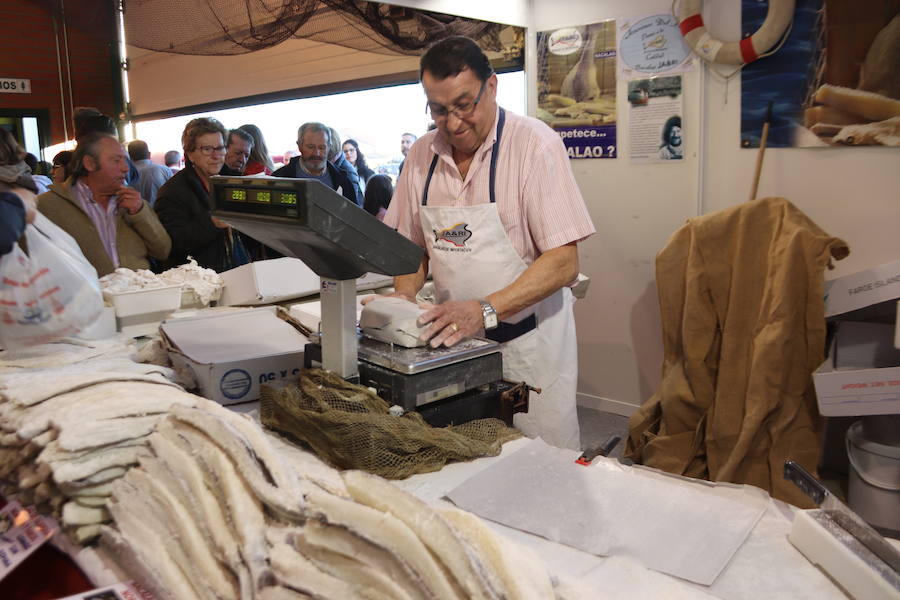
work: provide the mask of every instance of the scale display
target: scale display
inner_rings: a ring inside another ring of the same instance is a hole
[[[229,201],[236,202],[258,203],[258,204],[298,206],[298,196],[296,192],[288,192],[277,190],[263,190],[247,189],[225,188],[224,193],[224,198]]]

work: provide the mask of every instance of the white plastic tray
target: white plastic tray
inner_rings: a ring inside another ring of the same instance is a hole
[[[116,293],[104,292],[104,297],[114,306],[117,318],[123,318],[146,313],[173,312],[181,306],[182,294],[180,284],[158,288],[147,289]]]

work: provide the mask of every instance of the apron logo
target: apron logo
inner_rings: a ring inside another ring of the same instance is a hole
[[[435,238],[435,242],[442,240],[450,243],[458,247],[464,247],[468,239],[472,236],[472,232],[468,228],[468,223],[459,223],[447,228],[433,231]]]

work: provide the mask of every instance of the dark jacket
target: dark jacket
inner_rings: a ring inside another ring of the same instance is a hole
[[[17,195],[11,192],[4,191],[0,191],[0,255],[5,254],[11,251],[13,246],[23,233],[25,226],[25,209],[23,203]]]
[[[243,173],[233,169],[224,164],[218,175],[227,176],[243,176]]]
[[[327,162],[326,167],[334,186],[335,191],[340,186],[343,196],[349,201],[358,205],[356,199],[356,190],[351,181],[331,163]],[[288,164],[275,171],[271,176],[278,177],[303,178],[311,178],[300,168],[300,157],[293,157]]]
[[[337,159],[333,163],[337,169],[346,175],[352,184],[356,193],[356,202],[358,206],[363,206],[363,190],[360,181],[360,177],[355,167],[348,161],[346,159],[343,152],[339,152]]]
[[[159,189],[155,206],[159,218],[172,240],[172,249],[168,261],[162,266],[169,268],[185,263],[189,254],[203,267],[217,269],[223,264],[225,250],[225,230],[216,227],[212,222],[208,194],[193,166],[189,162]]]

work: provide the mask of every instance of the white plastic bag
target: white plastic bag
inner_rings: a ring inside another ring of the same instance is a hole
[[[74,239],[42,215],[38,214],[34,222],[26,227],[27,255],[16,244],[12,251],[0,258],[0,343],[5,348],[14,348],[45,343],[75,334],[92,324],[99,316],[104,305],[96,271],[83,255]]]

